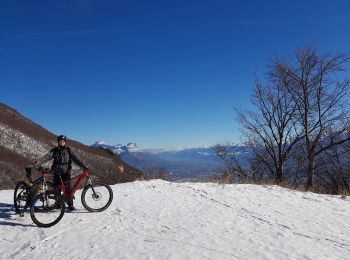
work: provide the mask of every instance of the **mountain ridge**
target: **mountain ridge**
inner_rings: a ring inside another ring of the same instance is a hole
[[[209,176],[214,175],[224,167],[223,161],[217,156],[213,147],[206,146],[187,148],[183,147],[174,149],[144,149],[137,146],[136,143],[130,143],[126,145],[109,145],[105,142],[99,141],[93,144],[94,147],[99,147],[119,154],[124,161],[133,166],[145,172],[163,169],[168,171],[170,180],[180,180],[187,179],[198,180]]]
[[[25,175],[23,171],[24,166],[29,164],[46,153],[51,147],[56,146],[56,136],[43,127],[24,116],[16,110],[0,102],[0,176],[3,180],[0,186],[0,188],[9,188],[14,186],[17,181],[24,179]],[[102,180],[111,184],[121,182],[131,181],[143,177],[143,173],[137,169],[129,165],[122,160],[119,155],[112,154],[102,149],[94,148],[73,140],[68,140],[67,144],[76,152],[79,157],[89,165],[92,173]],[[78,173],[81,169],[74,167],[72,172]]]

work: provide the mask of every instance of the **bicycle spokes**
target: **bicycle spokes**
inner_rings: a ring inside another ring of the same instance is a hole
[[[23,216],[23,213],[26,211],[27,207],[26,208],[27,204],[27,194],[26,190],[23,190],[19,192],[16,199],[18,209],[20,216]]]
[[[90,185],[86,186],[82,193],[82,203],[85,208],[90,211],[94,212],[98,211],[102,211],[109,207],[112,201],[113,197],[113,193],[110,187],[106,184],[100,182],[96,182],[92,185]]]
[[[31,216],[34,222],[38,225],[42,227],[49,227],[57,223],[62,217],[64,213],[64,204],[59,194],[52,192],[46,192],[39,195],[35,197],[31,206]]]

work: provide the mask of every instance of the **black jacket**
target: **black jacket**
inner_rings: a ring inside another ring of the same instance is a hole
[[[79,166],[85,169],[88,169],[87,165],[80,160],[69,147],[54,147],[45,155],[41,158],[34,162],[34,167],[38,167],[43,164],[53,159],[53,163],[51,169],[53,172],[61,174],[70,173],[70,172],[72,168],[72,162],[76,163]]]

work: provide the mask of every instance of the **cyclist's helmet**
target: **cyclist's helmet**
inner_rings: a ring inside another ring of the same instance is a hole
[[[57,138],[57,142],[60,143],[61,141],[65,141],[66,143],[66,139],[67,139],[65,135],[59,135]]]

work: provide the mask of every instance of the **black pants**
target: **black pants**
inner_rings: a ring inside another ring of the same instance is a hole
[[[69,172],[64,172],[66,173],[58,174],[60,173],[55,173],[54,178],[54,184],[56,187],[60,187],[61,182],[60,180],[60,176],[65,183],[64,183],[66,188],[67,192],[71,192],[71,181],[67,181],[71,179],[71,173]],[[67,201],[68,206],[74,205],[73,204],[73,198],[68,196]]]

